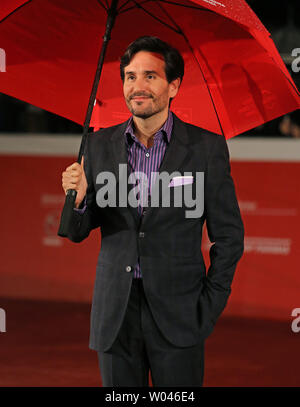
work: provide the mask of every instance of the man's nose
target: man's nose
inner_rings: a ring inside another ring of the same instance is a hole
[[[134,85],[135,91],[146,91],[147,87],[147,84],[144,78],[143,77],[139,77],[135,79]]]

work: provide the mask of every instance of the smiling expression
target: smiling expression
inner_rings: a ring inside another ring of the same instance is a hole
[[[165,68],[165,63],[163,57],[159,54],[146,51],[140,51],[134,55],[129,64],[124,69],[124,76],[123,91],[127,107],[134,116],[145,119],[161,112],[168,110],[170,98],[174,98],[177,93],[180,81],[179,78],[169,83],[166,77]]]

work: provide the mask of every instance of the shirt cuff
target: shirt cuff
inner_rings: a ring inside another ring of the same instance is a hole
[[[87,201],[86,196],[80,205],[80,207],[78,208],[73,208],[75,211],[81,214],[83,214],[85,211],[87,206],[86,201]]]

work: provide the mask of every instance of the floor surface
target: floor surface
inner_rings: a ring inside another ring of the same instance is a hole
[[[6,314],[6,332],[0,332],[0,387],[96,387],[101,386],[101,381],[96,352],[88,349],[90,308],[90,304],[49,302],[25,300],[0,299],[0,308],[4,309]],[[214,331],[206,342],[206,351],[204,387],[261,387],[265,386],[278,387],[300,387],[300,333],[292,332],[290,322],[270,321],[221,316]]]

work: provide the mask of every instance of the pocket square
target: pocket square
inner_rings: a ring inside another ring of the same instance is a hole
[[[169,187],[173,187],[185,185],[194,183],[193,182],[193,176],[176,176],[175,178],[174,176],[168,186]]]

